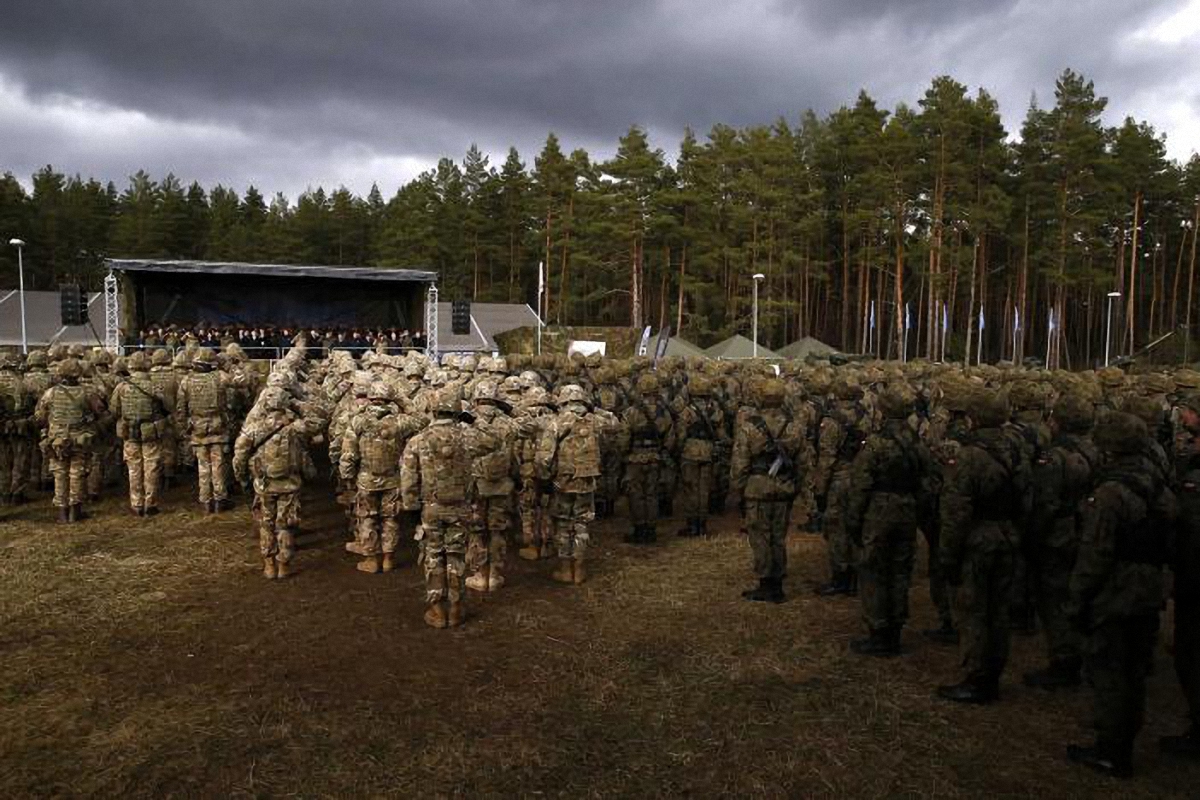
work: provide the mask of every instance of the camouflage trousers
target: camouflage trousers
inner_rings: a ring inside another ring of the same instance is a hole
[[[94,496],[100,495],[105,484],[109,482],[118,461],[117,455],[118,449],[116,440],[104,438],[93,443],[90,459],[89,473],[87,482],[89,495]]]
[[[831,574],[835,576],[845,573],[854,567],[856,562],[855,549],[849,537],[844,524],[847,495],[849,488],[849,469],[839,465],[835,470],[830,480],[824,517],[823,534],[827,544]]]
[[[27,437],[21,436],[0,435],[0,497],[7,495],[20,496],[26,493],[29,470],[30,442]]]
[[[1179,575],[1176,579],[1177,584],[1174,613],[1174,666],[1188,705],[1190,718],[1193,726],[1200,730],[1200,591],[1193,589],[1184,593],[1179,590]]]
[[[507,542],[506,535],[512,521],[512,499],[510,495],[477,498],[473,511],[474,523],[468,538],[466,561],[468,569],[473,573],[487,565],[503,567],[507,553]]]
[[[462,602],[465,590],[465,557],[468,535],[467,515],[465,511],[460,514],[447,514],[442,511],[433,511],[427,506],[423,511],[421,523],[415,535],[420,547],[420,561],[424,569],[427,604],[437,603],[447,598],[451,603]]]
[[[579,493],[557,492],[552,497],[550,512],[552,517],[553,533],[558,557],[583,560],[590,540],[589,526],[595,517],[593,493]]]
[[[1127,758],[1131,755],[1135,737],[1143,726],[1147,676],[1150,672],[1159,626],[1159,617],[1157,613],[1107,621],[1091,630],[1086,647],[1088,671],[1094,691],[1094,721],[1098,745],[1106,755]]]
[[[48,467],[54,483],[53,505],[61,508],[70,505],[81,505],[85,498],[89,455],[87,451],[71,447],[49,452],[47,456]]]
[[[709,513],[709,507],[713,481],[713,464],[709,462],[698,462],[684,460],[681,465],[680,485],[681,509],[686,519],[698,521],[706,519]]]
[[[939,525],[936,515],[927,519],[922,517],[920,528],[925,538],[927,549],[927,568],[930,598],[937,612],[939,623],[944,626],[953,625],[953,610],[952,591],[945,579],[939,555]]]
[[[673,499],[676,491],[680,470],[679,465],[674,458],[664,454],[658,472],[658,494],[660,498]]]
[[[147,509],[156,507],[160,481],[162,444],[159,440],[141,442],[125,441],[123,447],[123,456],[128,472],[130,506],[135,509]]]
[[[294,554],[294,543],[295,529],[299,526],[301,511],[299,492],[291,492],[281,494],[263,493],[257,494],[253,503],[252,511],[258,528],[260,551],[264,558],[274,558],[283,563],[289,562]]]
[[[1031,587],[1036,603],[1037,612],[1046,634],[1049,662],[1078,662],[1081,656],[1081,641],[1078,633],[1063,613],[1070,596],[1069,584],[1078,551],[1073,547],[1040,546],[1036,548],[1027,562]],[[1076,524],[1072,517],[1068,522],[1072,527]]]
[[[907,622],[909,609],[909,591],[915,558],[916,524],[915,500],[911,497],[892,494],[878,494],[872,497],[863,521],[861,551],[859,566],[859,589],[864,620],[869,630],[876,631],[901,628]]]
[[[524,547],[539,548],[549,540],[549,517],[545,508],[548,498],[542,494],[535,480],[526,478],[518,495],[522,543]]]
[[[174,430],[170,429],[159,439],[159,454],[160,472],[165,479],[173,479],[177,471],[177,465],[183,462],[185,458],[190,459],[190,453],[186,456],[182,456],[181,453],[190,450],[190,446],[176,435]]]
[[[786,542],[793,499],[746,499],[745,504],[745,524],[752,553],[754,574],[761,579],[781,579],[786,576],[787,568]]]
[[[626,465],[625,480],[629,509],[629,517],[633,525],[654,525],[658,519],[659,502],[660,468],[658,463],[630,463]]]
[[[227,444],[223,443],[192,444],[192,449],[197,466],[198,486],[198,499],[201,504],[206,504],[211,501],[223,501],[228,498],[227,463],[225,448]]]
[[[400,528],[399,519],[401,508],[399,487],[382,491],[358,491],[354,500],[354,510],[356,519],[355,538],[362,555],[369,556],[394,553],[398,545]]]
[[[1010,609],[1014,548],[1006,523],[983,522],[967,535],[965,556],[961,568],[961,585],[956,593],[957,610],[963,663],[968,679],[981,683],[998,680],[1006,665],[1010,647]]]

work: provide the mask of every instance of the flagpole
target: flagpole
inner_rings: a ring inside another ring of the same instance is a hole
[[[907,358],[909,334],[909,329],[911,324],[910,309],[911,303],[905,303],[905,312],[903,338],[903,342],[902,363],[907,363]]]
[[[544,262],[539,261],[538,270],[538,297],[537,301],[539,306],[537,336],[537,354],[541,356],[542,348],[542,333],[544,309],[543,310],[544,287]]]
[[[983,337],[985,325],[985,319],[984,310],[981,304],[979,315],[979,323],[977,347],[977,365],[982,365],[982,359]]]
[[[1054,312],[1051,307],[1048,317],[1048,328],[1046,348],[1046,354],[1044,367],[1047,369],[1051,368],[1050,364],[1051,344],[1053,338],[1054,326]]]

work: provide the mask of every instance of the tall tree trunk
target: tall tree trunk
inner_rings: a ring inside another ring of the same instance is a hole
[[[1185,347],[1185,361],[1190,354],[1190,343],[1192,335],[1192,310],[1195,303],[1194,284],[1197,249],[1197,237],[1200,233],[1200,199],[1196,200],[1192,230],[1192,240],[1189,259],[1189,272],[1187,293],[1185,299],[1186,304],[1185,319],[1186,334]]]
[[[1126,289],[1127,339],[1127,353],[1132,356],[1136,343],[1135,332],[1136,316],[1137,272],[1140,217],[1142,194],[1140,190],[1135,193],[1133,225],[1131,240],[1129,277]]]

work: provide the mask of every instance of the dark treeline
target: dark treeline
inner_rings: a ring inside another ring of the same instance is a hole
[[[620,139],[612,159],[596,163],[583,149],[567,153],[553,133],[530,165],[512,148],[498,167],[473,146],[461,164],[446,158],[385,200],[376,186],[364,199],[346,190],[309,190],[296,199],[183,184],[171,174],[159,181],[140,171],[125,188],[41,169],[28,194],[10,173],[0,180],[0,234],[27,239],[27,275],[36,289],[78,278],[95,286],[103,256],[426,267],[439,271],[443,298],[535,302],[539,261],[548,265],[544,311],[551,324],[671,325],[700,344],[749,328],[753,274],[762,272],[760,339],[775,348],[807,334],[848,350],[898,357],[907,315],[909,356],[977,355],[983,309],[983,360],[1042,356],[1063,367],[1088,367],[1103,355],[1108,292],[1123,293],[1114,303],[1114,353],[1132,353],[1174,331],[1161,350],[1175,353],[1196,320],[1194,276],[1200,201],[1200,157],[1182,165],[1166,158],[1164,137],[1133,118],[1112,129],[1100,121],[1107,102],[1084,77],[1068,70],[1057,81],[1053,106],[1031,103],[1018,136],[1009,137],[992,96],[937,77],[915,106],[883,110],[866,94],[824,118],[806,112],[797,122],[738,129],[719,124],[701,141],[689,130],[671,159],[634,126]],[[3,249],[3,282],[15,285],[15,252]]]

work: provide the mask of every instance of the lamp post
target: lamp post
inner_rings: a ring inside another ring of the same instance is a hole
[[[1105,367],[1108,367],[1110,362],[1111,342],[1111,334],[1113,307],[1114,300],[1118,299],[1122,296],[1120,292],[1114,291],[1107,294],[1108,301],[1106,331],[1105,358]]]
[[[753,323],[752,338],[753,342],[752,353],[754,358],[757,358],[758,350],[758,289],[760,281],[765,280],[765,275],[761,273],[757,273],[753,275]]]
[[[25,242],[18,238],[12,238],[9,242],[10,246],[16,246],[18,253],[19,287],[19,294],[21,318],[22,350],[23,354],[28,355],[28,350],[26,324],[26,314],[23,275],[23,249]]]

